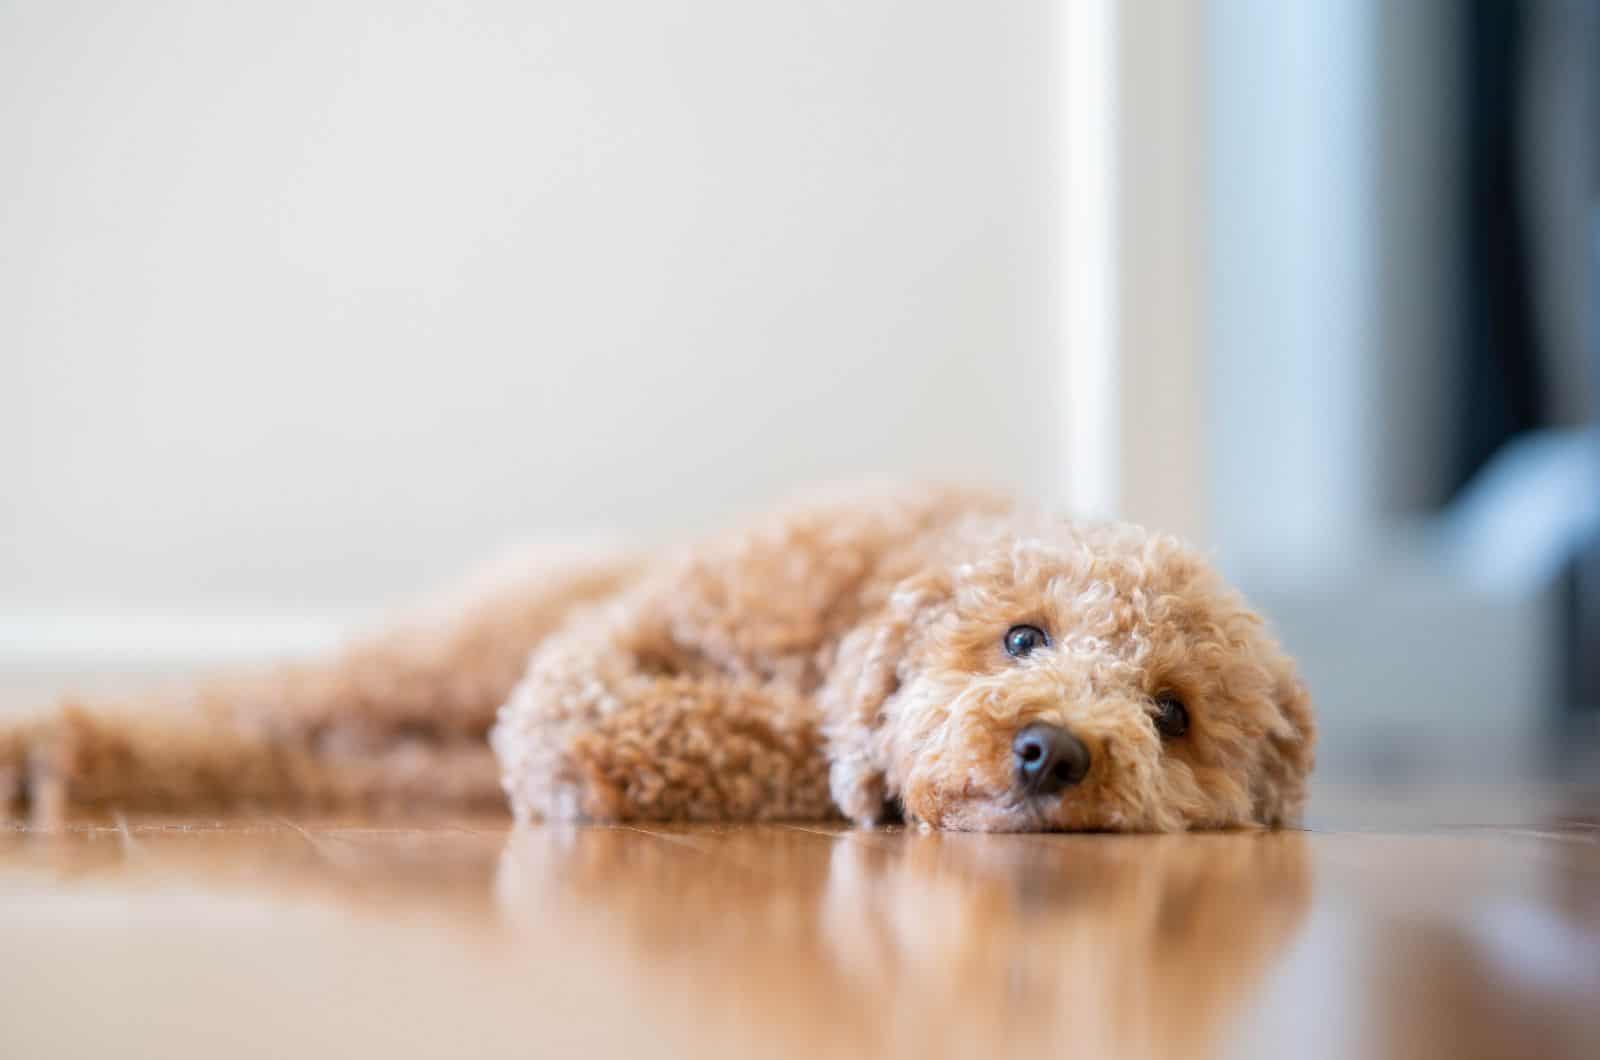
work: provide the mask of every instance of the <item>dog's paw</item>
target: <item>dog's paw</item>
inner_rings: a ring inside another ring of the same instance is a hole
[[[524,724],[509,725],[502,722],[490,736],[501,770],[501,783],[516,819],[523,821],[616,821],[624,817],[625,791],[608,773],[589,733],[576,726]]]
[[[619,822],[635,816],[630,810],[630,775],[620,770],[609,743],[592,731],[569,734],[546,752],[543,768],[530,778],[524,792],[539,806],[539,815],[547,820],[585,822]],[[632,785],[648,780],[651,771],[646,764],[636,763],[631,775]]]
[[[0,728],[0,818],[25,815],[36,825],[53,826],[63,818],[67,801],[67,782],[71,767],[77,725],[75,715],[69,711],[52,718]]]
[[[56,771],[47,768],[54,757],[53,749],[57,741],[53,726],[34,724],[0,731],[0,816],[47,813],[61,800],[52,798],[54,785],[50,782]]]
[[[26,809],[27,777],[27,759],[26,744],[20,732],[0,729],[0,816],[6,816]]]

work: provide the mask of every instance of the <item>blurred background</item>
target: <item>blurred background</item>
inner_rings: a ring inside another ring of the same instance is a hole
[[[310,651],[521,538],[688,534],[814,481],[885,473],[995,481],[1084,515],[1121,514],[1181,531],[1211,549],[1299,653],[1326,720],[1326,760],[1408,769],[1456,734],[1511,733],[1533,754],[1600,715],[1600,351],[1600,5],[1590,0],[1224,0],[990,4],[919,0],[789,4],[324,1],[242,5],[5,0],[0,12],[0,675],[17,703],[93,672],[163,671]]]

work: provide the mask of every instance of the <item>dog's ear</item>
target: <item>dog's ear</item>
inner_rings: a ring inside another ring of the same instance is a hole
[[[1292,663],[1276,644],[1268,643],[1263,649],[1273,681],[1273,694],[1278,717],[1269,728],[1260,746],[1258,762],[1252,781],[1253,815],[1259,824],[1270,827],[1298,824],[1306,799],[1307,780],[1315,761],[1316,727],[1308,691]]]
[[[897,812],[887,780],[887,754],[882,733],[885,705],[899,689],[919,635],[950,597],[951,583],[945,571],[925,570],[898,583],[886,603],[844,637],[820,695],[830,766],[830,788],[835,803],[850,820],[863,825],[880,824]]]

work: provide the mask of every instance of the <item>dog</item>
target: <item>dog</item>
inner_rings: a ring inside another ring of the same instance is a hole
[[[736,821],[844,817],[864,827],[900,820],[932,828],[981,831],[1168,831],[1293,825],[1300,817],[1314,760],[1315,724],[1308,694],[1291,661],[1248,605],[1192,546],[1128,524],[1072,522],[984,489],[900,484],[816,493],[688,546],[577,556],[532,552],[482,575],[442,603],[348,647],[332,659],[217,681],[115,710],[69,702],[53,715],[0,730],[0,803],[48,820],[74,810],[113,807],[167,812],[264,806],[405,811],[509,806],[516,819]]]

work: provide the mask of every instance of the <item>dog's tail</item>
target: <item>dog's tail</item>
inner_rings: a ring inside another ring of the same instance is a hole
[[[71,811],[116,808],[152,813],[265,809],[380,810],[391,808],[491,809],[505,804],[487,734],[495,713],[519,678],[531,650],[577,606],[605,598],[628,584],[642,568],[637,557],[613,553],[581,557],[545,552],[498,565],[444,601],[388,630],[353,643],[329,659],[222,678],[173,692],[110,704],[70,700],[42,718],[0,725],[0,817],[19,810],[46,824]]]

